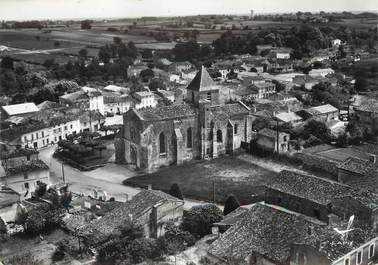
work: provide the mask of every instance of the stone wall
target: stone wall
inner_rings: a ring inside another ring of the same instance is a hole
[[[334,180],[337,180],[338,172],[337,166],[338,164],[337,162],[329,160],[313,154],[299,152],[299,153],[294,154],[294,157],[300,159],[303,163],[305,166],[319,170],[322,170],[331,174],[334,178]]]
[[[298,212],[318,219],[324,222],[328,223],[329,219],[328,220],[328,216],[332,210],[328,206],[319,204],[315,202],[298,197],[269,188],[267,188],[265,194],[265,203],[277,205],[288,209],[292,211]]]

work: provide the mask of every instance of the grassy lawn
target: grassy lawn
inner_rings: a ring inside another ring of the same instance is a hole
[[[185,197],[208,201],[212,201],[213,197],[213,181],[215,184],[215,195],[217,203],[223,203],[229,194],[235,194],[239,199],[242,204],[246,204],[254,202],[252,196],[254,194],[263,192],[261,185],[265,184],[275,173],[266,169],[242,160],[236,157],[224,157],[207,161],[198,161],[178,166],[173,166],[168,168],[164,168],[155,173],[130,178],[122,182],[126,185],[132,186],[145,187],[151,183],[153,188],[165,191],[169,191],[170,187],[173,183],[177,183],[181,188]]]

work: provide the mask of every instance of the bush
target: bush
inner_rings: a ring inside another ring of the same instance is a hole
[[[142,237],[144,238],[139,238],[132,241],[128,249],[129,254],[131,255],[131,259],[133,263],[138,263],[142,262],[147,259],[154,259],[159,257],[163,254],[158,244],[156,239],[146,238]]]
[[[173,224],[168,224],[165,228],[165,232],[164,237],[159,238],[160,246],[161,250],[166,253],[170,255],[172,255],[178,252],[184,251],[186,247],[189,247],[194,245],[196,240],[195,239],[193,235],[187,231],[185,231],[180,227]]]
[[[65,255],[65,246],[60,242],[59,242],[57,247],[52,256],[52,259],[54,262],[63,260],[63,259]]]
[[[183,230],[187,231],[197,237],[202,237],[206,235],[211,233],[211,226],[215,223],[221,221],[223,217],[223,213],[216,205],[212,204],[205,205],[192,207],[192,209],[184,212],[182,226]]]
[[[177,185],[179,184],[174,183],[171,187],[169,193],[171,195],[174,197],[179,198],[177,199],[183,200],[184,198],[181,190],[179,186]]]
[[[240,206],[240,202],[238,200],[234,195],[230,195],[227,199],[225,203],[223,214],[226,215],[237,209]]]

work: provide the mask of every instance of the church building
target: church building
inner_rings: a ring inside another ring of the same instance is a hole
[[[179,164],[194,159],[202,159],[215,158],[223,154],[231,154],[241,147],[242,142],[250,142],[252,135],[252,118],[249,108],[241,102],[229,104],[219,104],[220,89],[213,81],[206,69],[202,67],[187,88],[186,103],[179,105],[171,105],[155,108],[137,109],[131,109],[124,114],[124,123],[121,138],[116,140],[116,159],[121,162],[135,164],[137,168],[150,172],[164,166]]]

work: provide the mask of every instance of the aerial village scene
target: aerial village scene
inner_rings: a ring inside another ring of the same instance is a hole
[[[374,0],[280,0],[57,0],[0,0],[0,265],[373,265],[378,263],[378,3]]]

